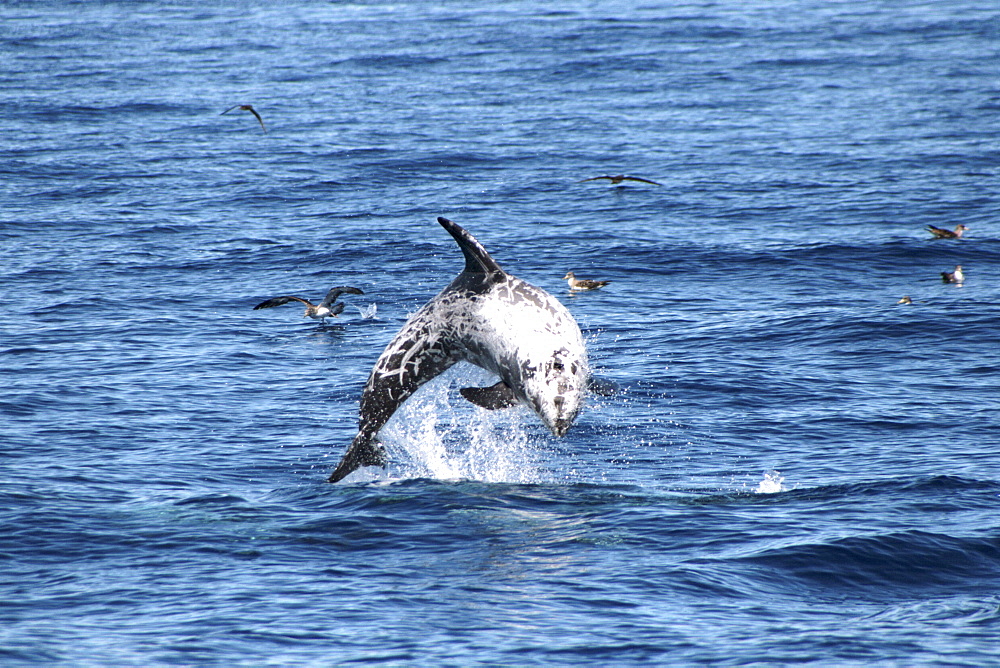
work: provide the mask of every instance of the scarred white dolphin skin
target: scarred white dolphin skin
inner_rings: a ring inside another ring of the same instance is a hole
[[[465,269],[443,290],[410,318],[378,358],[360,398],[359,432],[328,481],[337,482],[362,466],[386,466],[385,451],[376,439],[379,431],[405,400],[421,386],[462,360],[497,374],[501,381],[488,388],[463,388],[460,393],[471,402],[488,409],[500,409],[521,403],[529,405],[555,436],[563,436],[575,420],[581,408],[591,373],[581,330],[565,306],[547,292],[505,272],[470,233],[448,219],[438,217],[438,222],[454,237],[465,257]]]

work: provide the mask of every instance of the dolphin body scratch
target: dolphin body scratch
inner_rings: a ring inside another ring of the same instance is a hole
[[[328,481],[338,482],[362,466],[386,466],[386,455],[376,435],[404,401],[420,387],[462,360],[497,374],[501,381],[486,388],[462,388],[461,395],[478,406],[493,410],[526,403],[556,436],[564,436],[580,411],[591,374],[581,330],[565,306],[547,292],[505,272],[471,234],[453,221],[439,217],[438,222],[452,235],[465,256],[465,269],[441,292],[410,317],[379,357],[362,392],[358,433]]]

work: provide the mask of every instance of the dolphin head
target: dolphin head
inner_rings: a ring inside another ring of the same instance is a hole
[[[561,437],[566,433],[575,420],[581,409],[585,394],[589,375],[589,368],[584,350],[581,346],[577,351],[562,347],[557,349],[547,358],[533,360],[533,364],[524,367],[522,388],[527,401],[554,435]]]

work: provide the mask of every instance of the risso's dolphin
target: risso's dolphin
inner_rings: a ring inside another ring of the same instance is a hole
[[[386,455],[376,435],[403,402],[421,386],[460,361],[470,362],[499,376],[499,382],[489,387],[461,389],[462,397],[486,409],[501,409],[521,403],[529,405],[555,436],[564,436],[581,409],[590,374],[585,345],[579,326],[566,307],[547,292],[505,272],[474,237],[462,227],[440,216],[437,220],[454,238],[465,256],[465,269],[441,292],[411,316],[378,358],[360,398],[359,432],[328,481],[337,482],[362,466],[386,466]]]

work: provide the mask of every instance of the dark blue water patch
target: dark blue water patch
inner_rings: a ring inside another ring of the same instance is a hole
[[[991,240],[979,240],[974,246],[969,242],[935,242],[927,240],[896,241],[868,244],[803,244],[795,247],[743,248],[698,245],[679,241],[650,244],[624,244],[610,240],[608,231],[591,231],[577,235],[578,240],[602,245],[602,254],[629,265],[629,274],[648,272],[659,276],[694,275],[698,281],[728,279],[735,275],[754,275],[757,280],[771,280],[789,286],[802,271],[809,272],[811,285],[821,284],[837,288],[836,292],[882,282],[918,268],[922,270],[926,279],[940,281],[940,271],[953,268],[954,264],[977,261],[988,267],[1000,259],[1000,247]],[[846,267],[856,267],[856,272],[845,276],[841,272]]]
[[[568,661],[574,663],[579,661],[588,662],[598,662],[609,661],[614,663],[623,662],[633,662],[637,664],[667,660],[671,653],[665,651],[662,645],[657,644],[633,642],[624,644],[616,642],[612,642],[604,645],[588,643],[548,649],[541,654],[548,659],[555,662]],[[538,650],[533,647],[514,650],[507,653],[515,662],[519,656],[534,655]]]
[[[92,121],[96,122],[117,116],[156,115],[191,115],[190,106],[161,102],[148,102],[142,101],[107,106],[53,105],[26,104],[6,105],[9,113],[21,116],[27,120],[41,122]]]
[[[123,238],[132,241],[148,236],[153,237],[158,237],[162,235],[185,234],[196,232],[201,228],[197,225],[190,225],[175,223],[169,224],[151,224],[125,225],[119,226],[105,233],[108,238]]]
[[[207,493],[187,497],[174,502],[174,505],[180,507],[188,506],[207,507],[217,507],[224,508],[228,510],[250,510],[253,506],[241,497],[230,494],[222,493]]]
[[[254,247],[228,250],[219,258],[186,261],[176,267],[178,272],[194,276],[200,272],[226,266],[230,271],[247,270],[260,274],[273,286],[270,290],[306,290],[319,296],[332,286],[317,283],[317,279],[328,279],[338,282],[370,284],[373,279],[370,273],[372,263],[385,258],[391,258],[393,264],[385,268],[380,268],[380,272],[388,271],[389,275],[404,273],[421,264],[427,265],[425,258],[441,252],[444,248],[426,242],[402,240],[389,230],[374,229],[361,222],[355,232],[294,243],[261,243]],[[442,288],[450,278],[447,272],[436,279]],[[392,286],[380,284],[375,295],[385,294]],[[358,242],[359,237],[365,240],[375,238],[379,240],[377,246]],[[460,256],[456,259],[455,274],[461,267]],[[153,271],[162,271],[164,266],[149,268]],[[357,285],[368,292],[365,285]]]
[[[568,25],[569,29],[562,31],[559,36],[562,41],[572,44],[578,44],[582,51],[598,51],[603,43],[615,46],[637,43],[655,45],[661,48],[665,44],[711,43],[714,39],[725,42],[747,38],[752,35],[762,35],[770,30],[761,26],[735,25],[720,13],[686,13],[688,8],[673,11],[652,21],[642,20],[638,16],[632,19],[604,16],[593,22],[583,21]]]
[[[55,387],[48,391],[42,391],[26,392],[17,388],[7,392],[5,399],[0,405],[4,413],[10,416],[27,416],[45,413],[57,407],[66,407],[74,397],[79,401],[80,397],[73,389]],[[19,372],[12,373],[11,378],[31,372],[31,369],[24,369]],[[96,434],[93,429],[86,429],[80,436],[92,436]],[[67,427],[68,432],[73,427]]]
[[[410,54],[373,54],[371,55],[357,56],[330,63],[331,67],[340,67],[352,69],[357,68],[375,70],[389,70],[395,72],[401,70],[414,69],[450,63],[450,59],[445,57],[425,56]]]
[[[550,73],[552,78],[561,80],[577,78],[591,80],[595,77],[622,72],[629,74],[659,72],[665,69],[666,65],[659,60],[646,57],[623,56],[616,58],[608,58],[588,59],[569,61],[560,64],[559,68]]]
[[[32,404],[44,405],[48,402],[40,401],[36,398],[31,401],[22,397],[15,401],[11,401],[7,400],[0,402],[0,410],[6,415],[13,417],[22,417],[34,415],[37,409]]]
[[[810,344],[833,349],[844,356],[869,357],[896,353],[899,342],[919,342],[922,338],[927,341],[927,349],[916,348],[906,353],[913,358],[952,358],[960,352],[950,344],[943,347],[934,343],[956,341],[966,337],[989,337],[1000,325],[1000,313],[983,312],[982,305],[974,303],[964,304],[946,303],[927,307],[926,311],[916,315],[902,311],[891,302],[877,312],[847,316],[835,305],[825,309],[803,304],[799,313],[789,313],[744,319],[739,325],[726,333],[728,344],[735,346],[756,344],[782,346]]]
[[[900,21],[882,25],[866,24],[863,29],[859,29],[855,34],[862,36],[874,35],[879,37],[897,35],[911,35],[926,39],[957,37],[965,37],[971,35],[989,38],[997,35],[1000,31],[1000,23],[994,15],[988,15],[978,19],[954,17],[952,18],[942,17],[938,20],[922,20],[915,18],[908,18]]]
[[[968,536],[916,530],[869,534],[863,532],[844,538],[829,530],[822,517],[839,505],[843,510],[840,522],[863,521],[864,512],[884,512],[894,506],[899,512],[911,508],[940,517],[956,517],[955,513],[990,512],[996,507],[997,491],[995,483],[948,476],[934,476],[909,480],[896,480],[795,490],[774,494],[707,495],[690,499],[687,503],[710,506],[737,504],[763,507],[788,504],[817,509],[815,527],[806,530],[798,541],[785,547],[763,549],[755,554],[692,560],[684,563],[695,569],[688,574],[694,587],[728,578],[731,596],[745,595],[745,588],[763,587],[775,595],[857,598],[874,601],[897,600],[917,595],[923,598],[960,590],[972,594],[980,591],[976,583],[993,581],[1000,576],[1000,546],[988,528]],[[825,541],[810,540],[808,533],[833,535]]]
[[[748,69],[771,68],[782,70],[804,69],[809,71],[811,75],[835,74],[846,68],[888,68],[901,65],[911,61],[910,56],[903,54],[865,54],[839,53],[826,56],[798,57],[781,57],[751,61],[744,66]]]
[[[398,178],[402,174],[420,173],[424,175],[430,173],[444,171],[449,179],[454,177],[453,170],[458,169],[466,169],[497,164],[499,160],[497,156],[479,153],[463,152],[431,152],[430,154],[424,153],[410,156],[404,159],[397,157],[390,159],[381,160],[371,165],[382,171],[393,174]]]
[[[734,561],[760,569],[762,574],[785,588],[805,584],[830,594],[850,595],[874,600],[909,596],[916,591],[925,596],[938,592],[953,592],[957,589],[972,593],[1000,579],[1000,537],[960,537],[921,531],[906,531],[895,533],[837,539],[827,543],[798,545],[776,549]]]

